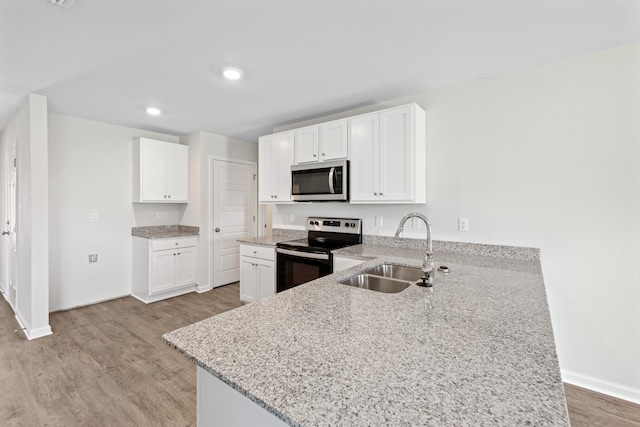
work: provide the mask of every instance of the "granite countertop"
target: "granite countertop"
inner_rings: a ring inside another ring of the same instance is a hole
[[[209,372],[292,426],[356,426],[419,425],[442,426],[478,425],[509,426],[517,425],[568,426],[569,422],[539,261],[491,257],[482,254],[435,252],[436,267],[444,263],[452,270],[448,275],[436,273],[434,288],[424,288],[413,285],[398,294],[386,294],[339,284],[335,281],[385,261],[419,266],[425,251],[417,249],[401,249],[365,244],[335,251],[355,255],[376,256],[373,260],[166,334],[164,339]]]
[[[243,238],[236,240],[239,242],[245,244],[249,244],[267,246],[276,246],[277,243],[285,241],[292,240],[292,239],[288,237],[268,236],[260,236],[262,237],[247,238]]]
[[[177,237],[199,235],[199,227],[179,225],[171,225],[169,226],[154,226],[132,227],[132,236],[150,239],[168,238]]]

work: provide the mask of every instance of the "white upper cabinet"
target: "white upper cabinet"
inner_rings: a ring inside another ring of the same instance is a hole
[[[259,138],[259,201],[262,203],[291,203],[291,174],[290,170],[293,160],[293,151],[294,131],[288,131],[280,133],[264,136]]]
[[[319,161],[318,153],[319,143],[318,135],[319,135],[318,125],[306,127],[294,130],[294,154],[295,164],[314,162]]]
[[[292,164],[310,163],[344,159],[350,160],[350,203],[396,204],[426,203],[426,145],[425,112],[416,103],[304,127],[276,134],[264,136],[259,139],[259,195],[261,203],[291,203],[291,177],[290,168]]]
[[[343,119],[312,126],[295,129],[294,156],[295,164],[318,162],[341,159],[348,159],[348,119]]]
[[[424,203],[426,194],[425,113],[417,104],[412,104],[354,117],[350,121],[351,165],[351,203]]]
[[[133,176],[133,202],[150,203],[188,203],[189,159],[189,146],[144,138],[135,138],[133,142],[132,156]]]

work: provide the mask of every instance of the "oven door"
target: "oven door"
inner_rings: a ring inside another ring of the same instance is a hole
[[[280,292],[327,275],[332,273],[332,253],[320,253],[299,251],[281,248],[276,248],[277,258],[277,277],[276,292]]]

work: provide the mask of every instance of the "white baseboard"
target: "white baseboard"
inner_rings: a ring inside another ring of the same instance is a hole
[[[563,381],[570,384],[597,392],[634,403],[640,404],[640,390],[622,385],[609,382],[590,377],[565,370],[561,370],[561,373]]]
[[[203,293],[211,290],[213,288],[209,285],[199,285],[199,283],[196,287],[196,292],[199,293]]]
[[[20,317],[18,312],[15,312],[15,317],[25,334],[28,340],[30,340],[50,335],[52,335],[52,331],[50,325],[43,327],[35,329],[31,329]]]

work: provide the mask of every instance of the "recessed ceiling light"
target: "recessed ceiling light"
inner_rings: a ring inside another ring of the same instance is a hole
[[[162,112],[159,108],[155,107],[148,107],[147,109],[146,107],[146,112],[151,115],[156,116],[161,114]]]
[[[240,79],[243,75],[243,73],[240,69],[232,67],[226,67],[222,69],[221,70],[221,74],[227,79],[232,80],[236,80]]]

